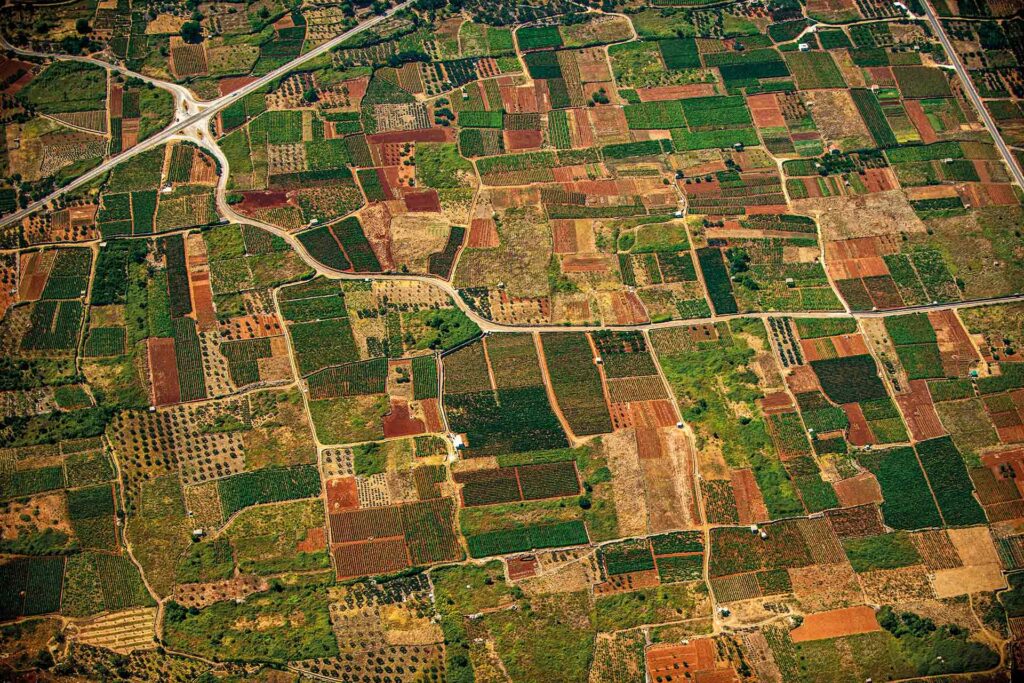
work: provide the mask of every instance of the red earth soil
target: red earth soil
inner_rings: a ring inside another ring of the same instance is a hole
[[[179,380],[174,342],[173,338],[158,338],[152,337],[147,340],[148,361],[152,378],[152,390],[153,404],[159,406],[172,404],[180,401],[180,391]]]
[[[803,642],[880,631],[881,627],[878,623],[874,609],[865,605],[861,605],[805,615],[804,619],[801,625],[790,632],[791,639],[795,642]]]
[[[306,538],[296,544],[295,551],[302,552],[315,552],[326,548],[325,533],[324,527],[315,527],[306,530]]]
[[[519,151],[540,148],[543,140],[542,132],[539,130],[505,130],[504,135],[506,148],[510,151]]]
[[[639,88],[636,92],[641,102],[674,100],[695,97],[711,96],[716,94],[714,84],[706,83],[669,86],[663,86],[648,88]]]
[[[409,212],[441,212],[441,205],[436,190],[427,190],[423,191],[409,192],[404,194],[403,198]]]
[[[424,414],[424,419],[426,423],[426,430],[430,433],[439,433],[444,431],[444,425],[440,413],[438,401],[435,397],[419,401]]]
[[[422,420],[410,416],[409,406],[407,402],[396,398],[391,398],[391,411],[383,418],[383,429],[385,437],[411,436],[426,433],[426,427]]]
[[[914,440],[921,441],[938,437],[947,434],[936,412],[928,389],[926,380],[910,380],[907,394],[896,396],[896,400],[903,414]]]
[[[767,520],[769,516],[762,494],[750,469],[731,470],[731,482],[738,513],[738,519],[740,524],[746,525]]]
[[[242,193],[244,198],[241,203],[235,205],[235,209],[241,211],[250,211],[265,208],[274,208],[283,206],[288,203],[288,194],[284,191],[251,191]]]
[[[454,132],[449,128],[427,128],[407,131],[396,131],[367,135],[366,139],[369,144],[423,142],[450,142],[454,140]]]
[[[845,404],[842,407],[850,423],[848,435],[848,439],[851,444],[857,446],[862,446],[874,444],[875,440],[860,406],[855,404]]]
[[[615,292],[612,297],[612,310],[617,324],[638,324],[647,322],[649,320],[644,307],[637,294],[633,292]]]
[[[833,484],[838,500],[843,507],[852,507],[865,504],[882,502],[882,497],[880,487],[875,477],[871,473],[865,472]]]
[[[538,563],[536,557],[531,555],[525,555],[507,559],[508,572],[510,580],[514,581],[535,576],[538,568]]]
[[[490,218],[475,218],[471,221],[469,238],[467,241],[467,247],[476,248],[493,248],[499,246],[499,238],[494,220]]]
[[[326,484],[327,508],[329,515],[343,511],[358,508],[359,504],[356,480],[354,476],[345,476],[337,478],[327,479]]]
[[[222,79],[217,82],[221,97],[227,95],[258,79],[250,76],[240,76],[238,77],[231,77]]]

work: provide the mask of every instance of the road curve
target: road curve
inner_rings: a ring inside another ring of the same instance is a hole
[[[306,62],[328,52],[346,40],[378,24],[411,4],[412,0],[405,0],[384,13],[374,17],[341,34],[241,88],[223,97],[210,101],[198,112],[173,123],[156,135],[113,157],[42,199],[31,204],[25,208],[0,219],[0,228],[18,221],[45,206],[54,199],[100,177],[113,167],[134,156],[165,143],[186,129],[194,127],[208,128],[208,122],[218,113],[240,98],[257,90]],[[112,66],[99,60],[91,60],[105,66]]]

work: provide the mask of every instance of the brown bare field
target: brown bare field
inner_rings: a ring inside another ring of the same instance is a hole
[[[784,127],[786,124],[781,109],[777,100],[773,93],[752,95],[747,97],[747,103],[750,109],[755,125],[760,128],[777,127]]]
[[[357,508],[359,503],[355,476],[345,476],[326,480],[325,484],[328,514],[334,513]]]
[[[852,477],[832,483],[838,499],[842,507],[852,507],[872,503],[881,503],[883,499],[880,487],[874,475],[868,472],[864,472]]]
[[[650,646],[645,653],[649,680],[660,681],[672,681],[679,675],[679,671],[685,671],[687,680],[694,674],[700,682],[706,680],[702,673],[711,671],[715,667],[717,658],[717,647],[714,639],[708,638],[691,639],[687,644],[673,645],[667,644]]]
[[[574,253],[578,250],[576,225],[574,220],[570,219],[557,219],[552,220],[553,242],[553,249],[556,254],[569,254]]]
[[[805,610],[813,612],[840,608],[862,603],[864,596],[851,565],[847,562],[832,564],[816,564],[788,570],[795,596]]]
[[[757,485],[752,472],[750,469],[731,470],[731,482],[738,512],[739,523],[745,525],[765,521],[770,518],[760,490]]]
[[[938,135],[932,126],[919,100],[904,100],[904,107],[911,121],[921,137],[923,143],[930,144],[938,141]]]
[[[808,365],[794,367],[791,373],[785,377],[786,383],[790,390],[795,394],[818,390],[820,388],[817,377],[812,368]]]
[[[878,623],[874,610],[870,607],[862,605],[806,615],[801,625],[790,632],[791,639],[795,642],[803,642],[880,631],[881,627]]]
[[[809,90],[801,93],[808,100],[812,115],[823,138],[826,142],[844,151],[872,146],[872,138],[859,114],[848,90]]]
[[[20,267],[21,279],[19,283],[18,296],[18,301],[38,301],[44,289],[51,270],[56,259],[57,252],[53,250],[47,250],[20,254]]]
[[[912,380],[907,385],[908,393],[895,396],[897,402],[914,439],[920,441],[943,436],[946,432],[936,412],[928,389],[926,380]]]
[[[413,436],[427,432],[424,422],[411,416],[408,402],[393,397],[390,402],[390,410],[383,418],[383,429],[385,437]]]
[[[842,407],[847,416],[850,424],[847,437],[849,442],[853,445],[860,446],[870,445],[874,443],[874,437],[861,408],[859,404],[845,404]]]
[[[508,571],[508,576],[511,581],[515,581],[536,576],[539,566],[536,556],[530,555],[522,555],[524,556],[511,557],[506,560]]]
[[[154,405],[161,406],[180,402],[180,389],[174,340],[170,338],[158,338],[152,337],[147,339],[147,348],[148,360],[152,381],[152,399]]]
[[[587,109],[572,109],[572,115],[569,119],[570,125],[570,131],[572,135],[572,143],[574,148],[584,148],[592,146],[596,143],[593,128],[589,118]]]
[[[825,242],[825,257],[835,279],[843,279],[888,275],[889,271],[885,261],[880,257],[893,252],[876,237],[858,238]]]
[[[712,96],[716,94],[714,84],[708,83],[696,83],[692,84],[664,86],[646,88],[638,88],[636,92],[641,102],[675,100],[696,97]]]
[[[629,141],[628,124],[623,110],[616,107],[596,107],[588,110],[589,118],[595,132],[597,142],[603,145],[607,144],[625,142]]]

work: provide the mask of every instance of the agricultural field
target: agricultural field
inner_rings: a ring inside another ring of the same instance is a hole
[[[703,681],[1015,680],[1024,668],[1024,269],[1024,80],[1024,27],[1018,5],[1002,0],[740,2],[445,2],[303,3],[290,0],[148,4],[106,1],[10,5],[0,28],[0,527],[0,679],[581,683]]]

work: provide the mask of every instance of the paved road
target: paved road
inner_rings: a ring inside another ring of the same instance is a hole
[[[932,6],[930,0],[923,0],[923,4],[928,20],[947,53],[968,94],[1009,168],[1019,186],[1024,190],[1024,175],[1017,161],[1007,146],[984,104],[967,71],[961,61]]]
[[[158,134],[115,156],[70,183],[24,209],[0,219],[0,227],[19,221],[33,212],[43,207],[55,198],[97,179],[113,167],[138,154],[163,144],[188,128],[207,129],[209,121],[218,113],[246,95],[252,93],[304,63],[328,52],[346,40],[374,26],[411,4],[412,0],[405,0],[383,14],[372,18],[322,44],[251,83],[225,96],[209,102],[195,113],[173,123]],[[109,68],[111,65],[99,60],[92,60]]]

